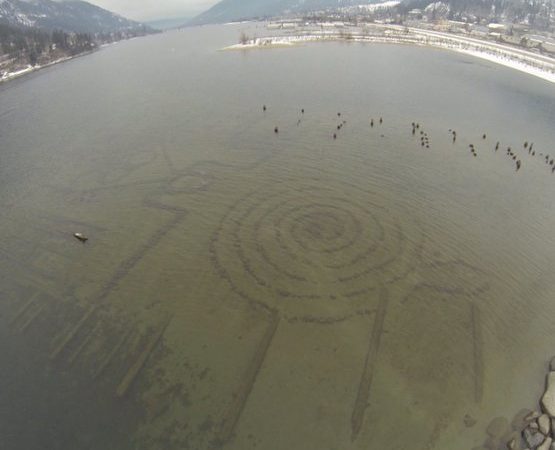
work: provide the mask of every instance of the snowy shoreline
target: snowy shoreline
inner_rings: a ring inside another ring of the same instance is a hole
[[[295,46],[307,43],[326,41],[336,41],[366,43],[405,44],[437,48],[449,50],[479,58],[511,68],[545,80],[555,84],[555,59],[516,48],[487,41],[483,41],[445,33],[430,32],[426,30],[414,29],[408,29],[401,27],[388,27],[378,34],[358,34],[352,31],[347,33],[327,32],[312,32],[252,39],[243,44],[238,44],[226,47],[222,50],[245,50]]]
[[[17,71],[5,73],[0,79],[0,84],[13,80],[34,72],[65,62],[84,56],[92,54],[95,50],[89,51],[72,56],[63,57],[56,60],[50,62],[46,64],[33,66],[30,65],[23,69]]]

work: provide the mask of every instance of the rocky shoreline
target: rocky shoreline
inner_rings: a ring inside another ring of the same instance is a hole
[[[487,437],[483,445],[471,450],[499,450],[503,449],[514,450],[555,450],[555,358],[553,358],[549,366],[549,371],[546,377],[546,384],[544,392],[539,402],[539,408],[535,410],[524,409],[519,412],[510,423],[504,418],[500,417],[493,420],[486,429]]]

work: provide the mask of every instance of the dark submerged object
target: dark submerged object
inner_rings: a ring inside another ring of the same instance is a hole
[[[276,134],[279,133],[279,130],[277,126],[274,128],[274,131]]]
[[[263,111],[266,111],[267,109],[266,105],[263,105]]]

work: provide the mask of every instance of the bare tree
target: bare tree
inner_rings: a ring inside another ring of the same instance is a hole
[[[239,39],[239,43],[243,45],[247,44],[248,43],[250,39],[248,35],[243,31],[244,32],[241,32]]]

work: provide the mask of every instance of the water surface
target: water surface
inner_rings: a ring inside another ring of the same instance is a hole
[[[555,153],[555,92],[549,83],[509,69],[445,51],[401,46],[328,43],[272,51],[222,52],[218,50],[237,41],[240,26],[198,28],[125,42],[0,87],[0,373],[0,434],[8,449],[204,449],[215,448],[244,449],[468,449],[483,444],[486,424],[496,416],[512,417],[521,407],[533,407],[542,390],[545,365],[555,349],[554,303],[555,255],[553,199],[555,178],[539,153]],[[510,146],[523,162],[519,172],[505,150]],[[84,246],[71,237],[78,230],[91,238]],[[420,146],[420,129],[428,135],[430,149]],[[464,425],[465,414],[478,421],[472,428]],[[535,158],[522,145],[534,141]],[[411,122],[421,124],[414,137]],[[458,131],[455,144],[448,129]]]

